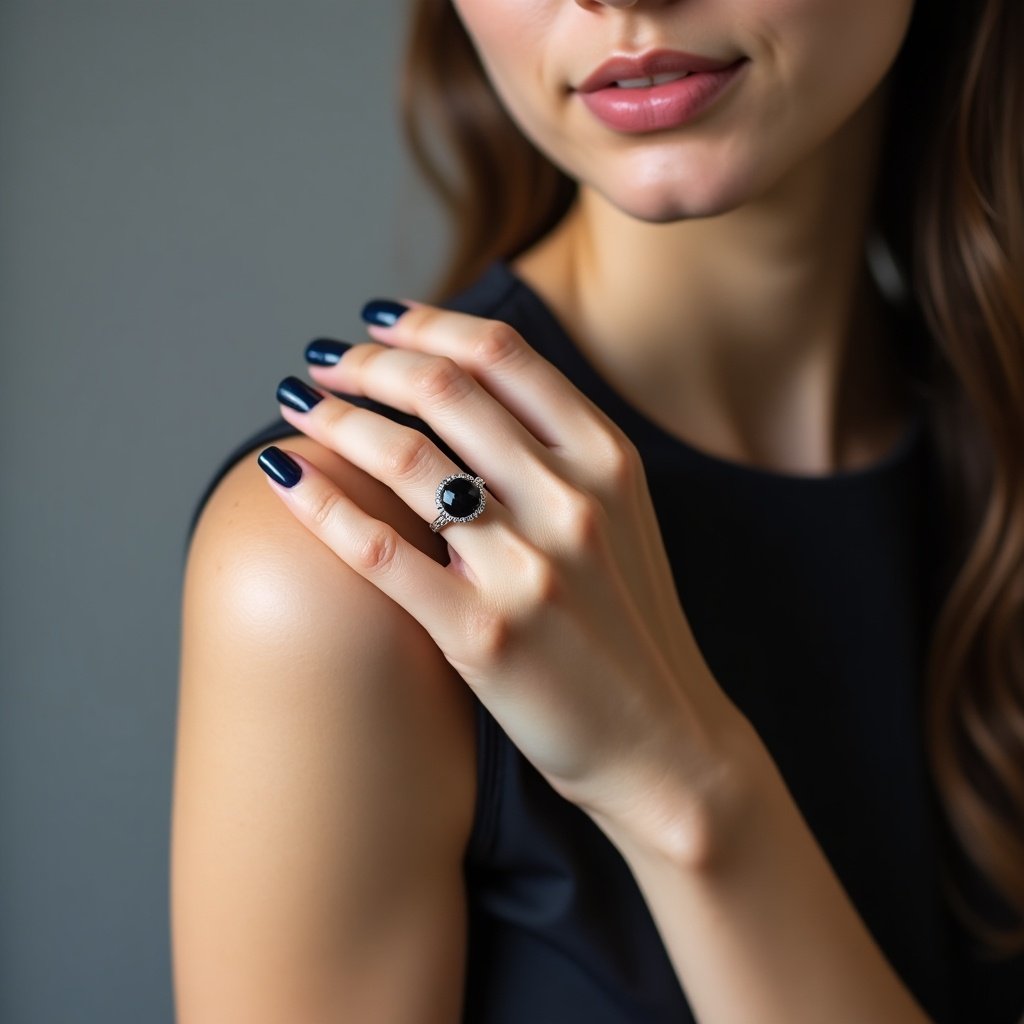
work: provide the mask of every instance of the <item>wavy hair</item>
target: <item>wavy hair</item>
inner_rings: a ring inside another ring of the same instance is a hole
[[[999,955],[1024,951],[1024,354],[1024,61],[1024,5],[1017,0],[918,0],[903,45],[890,71],[892,80],[873,219],[906,285],[903,312],[915,326],[920,384],[949,515],[941,566],[934,567],[940,586],[926,651],[923,731],[929,764],[951,841],[944,867],[945,890],[955,914]],[[400,84],[402,127],[415,162],[450,214],[454,243],[430,298],[438,303],[470,284],[494,258],[512,259],[548,233],[566,213],[576,194],[577,184],[536,149],[504,110],[450,0],[413,0]],[[970,897],[964,868],[973,866],[985,889],[980,903]]]

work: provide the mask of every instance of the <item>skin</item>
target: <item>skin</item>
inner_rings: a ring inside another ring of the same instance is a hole
[[[291,489],[240,463],[203,513],[188,570],[173,853],[176,986],[182,1021],[294,1019],[300,993],[309,1020],[333,1019],[342,1010],[364,1020],[456,1020],[465,939],[459,862],[473,812],[471,688],[555,790],[585,810],[623,854],[650,908],[674,967],[701,1024],[924,1023],[928,1021],[868,933],[801,816],[768,752],[705,665],[677,597],[637,453],[628,438],[506,324],[406,301],[413,308],[329,368],[310,367],[322,389],[368,395],[423,418],[486,479],[488,499],[480,519],[429,534],[435,483],[458,468],[419,433],[329,395],[304,414],[282,405],[281,415],[306,436],[283,446],[303,472]],[[611,381],[650,415],[714,452],[788,471],[828,471],[884,449],[901,409],[880,339],[884,318],[858,266],[882,103],[877,88],[900,42],[909,6],[828,2],[639,3],[470,1],[457,5],[506,101],[527,132],[582,183],[580,202],[560,229],[517,262],[517,268],[553,305]],[[588,120],[565,89],[614,50],[673,44],[707,54],[752,56],[743,91],[699,121],[661,137],[622,139]]]
[[[912,12],[912,0],[743,0],[645,3],[455,0],[455,6],[499,95],[521,129],[550,159],[580,183],[580,200],[556,232],[513,265],[554,308],[592,361],[634,405],[671,432],[717,455],[785,472],[824,473],[868,463],[888,449],[904,428],[907,395],[891,361],[886,313],[868,278],[862,252],[886,99],[886,74],[899,50]],[[703,115],[681,128],[638,136],[616,133],[594,118],[571,90],[612,53],[641,52],[657,45],[724,59],[751,58],[740,79]]]

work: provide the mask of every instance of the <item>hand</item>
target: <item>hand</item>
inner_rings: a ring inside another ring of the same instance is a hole
[[[394,528],[370,517],[307,460],[291,452],[303,475],[290,489],[270,481],[292,512],[335,553],[414,617],[523,753],[558,792],[602,823],[652,836],[668,827],[690,842],[709,790],[722,784],[740,714],[718,686],[700,653],[678,599],[638,452],[623,431],[506,323],[403,300],[409,308],[392,327],[368,327],[378,342],[355,345],[333,367],[311,366],[309,375],[326,389],[370,397],[423,419],[485,481],[486,507],[477,519],[443,527],[452,560],[445,567],[402,538]],[[281,405],[284,419],[387,485],[428,524],[438,515],[434,491],[443,477],[462,471],[421,433],[328,393],[306,413]]]

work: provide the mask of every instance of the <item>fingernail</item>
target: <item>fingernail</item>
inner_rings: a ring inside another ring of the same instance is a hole
[[[300,479],[302,474],[301,467],[292,458],[275,446],[269,446],[261,452],[258,458],[258,464],[272,479],[286,487],[293,487]]]
[[[318,338],[309,343],[305,350],[305,357],[308,363],[320,365],[333,365],[337,363],[342,355],[351,347],[351,343],[327,338]]]
[[[324,398],[324,394],[317,390],[308,386],[305,382],[294,376],[289,376],[282,380],[278,386],[276,394],[278,401],[300,412],[308,412],[320,401]]]
[[[361,316],[364,321],[370,324],[387,327],[393,326],[397,321],[409,308],[403,304],[389,299],[373,299],[365,304],[361,312]]]

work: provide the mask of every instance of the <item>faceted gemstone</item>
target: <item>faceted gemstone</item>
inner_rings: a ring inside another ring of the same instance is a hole
[[[444,510],[450,515],[457,518],[468,516],[477,510],[480,500],[480,492],[477,486],[470,480],[462,478],[456,478],[445,485],[441,497],[441,503]]]

